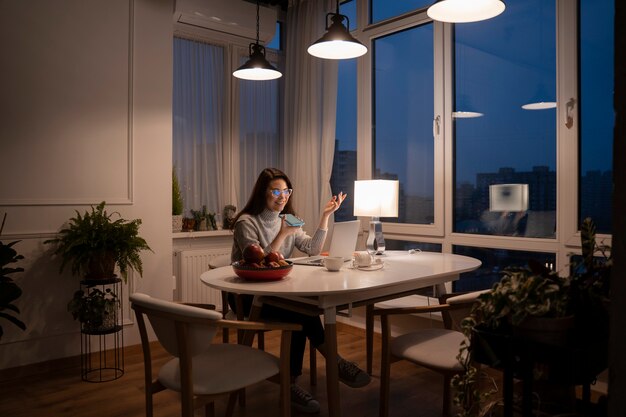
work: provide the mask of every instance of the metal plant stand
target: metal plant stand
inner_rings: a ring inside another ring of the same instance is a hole
[[[122,326],[123,322],[123,312],[120,304],[118,304],[109,322],[96,329],[86,328],[81,324],[81,377],[83,381],[92,382],[104,382],[119,379],[124,373],[124,347]],[[115,277],[110,279],[84,280],[80,282],[81,290],[86,291],[97,288],[104,292],[109,289],[116,294],[119,300],[123,300],[123,287],[120,278]]]

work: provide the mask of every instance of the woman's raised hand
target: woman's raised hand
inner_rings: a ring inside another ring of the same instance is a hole
[[[343,202],[347,195],[342,192],[341,192],[337,195],[332,197],[326,204],[324,208],[323,213],[324,215],[328,216],[332,213],[338,210]]]

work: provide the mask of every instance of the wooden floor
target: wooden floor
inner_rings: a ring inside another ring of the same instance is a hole
[[[5,417],[119,417],[140,417],[145,415],[143,383],[143,361],[140,349],[132,347],[125,349],[125,373],[119,380],[100,383],[81,382],[79,368],[73,368],[0,382],[0,416]],[[390,411],[390,417],[433,417],[441,415],[442,378],[436,373],[400,361],[392,366],[392,393]],[[374,377],[368,387],[353,389],[341,384],[342,416],[378,417],[379,379],[379,339],[375,343]],[[269,382],[263,382],[247,390],[247,402],[245,407],[236,407],[235,416],[273,417],[278,415],[278,386]],[[339,325],[338,337],[340,354],[346,358],[365,366],[365,348],[364,331]],[[322,405],[319,416],[327,416],[324,359],[318,353],[318,385],[312,388],[309,383],[308,358],[307,352],[304,374],[298,382],[315,395]],[[155,395],[155,417],[180,416],[180,404],[175,393],[165,391]],[[266,333],[266,350],[277,353],[278,341],[277,332]],[[156,369],[169,358],[161,348],[156,348],[155,363]],[[225,411],[225,400],[216,404],[217,416],[223,416]],[[292,416],[305,415],[293,410]],[[204,415],[198,409],[196,416]]]

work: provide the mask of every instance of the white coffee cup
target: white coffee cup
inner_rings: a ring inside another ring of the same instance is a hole
[[[332,271],[339,271],[343,265],[344,262],[342,257],[327,257],[323,259],[323,264],[326,268],[327,270]]]
[[[369,267],[372,263],[373,262],[372,257],[370,253],[366,251],[359,251],[354,254],[354,266],[359,267]]]

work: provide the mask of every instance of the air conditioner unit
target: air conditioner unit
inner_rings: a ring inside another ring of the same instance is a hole
[[[246,38],[252,41],[256,40],[256,4],[241,0],[176,0],[176,4],[173,18],[174,22],[200,27]],[[270,41],[274,36],[277,18],[277,10],[261,6],[259,13],[259,34],[260,42],[264,44]]]

